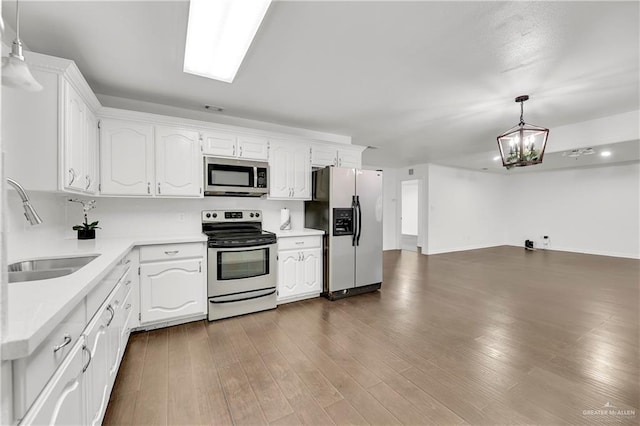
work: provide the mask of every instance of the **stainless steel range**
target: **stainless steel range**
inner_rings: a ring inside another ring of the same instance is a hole
[[[276,234],[262,230],[262,213],[258,210],[236,210],[232,211],[208,210],[202,212],[202,230],[208,237],[208,317],[209,321],[275,308],[276,304],[277,242]]]

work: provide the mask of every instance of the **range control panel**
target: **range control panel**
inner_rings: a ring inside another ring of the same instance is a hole
[[[230,222],[262,222],[262,212],[259,210],[236,210],[230,211],[210,210],[208,211],[202,211],[201,215],[203,223]]]
[[[353,235],[353,214],[354,210],[351,208],[333,208],[333,235],[336,236],[349,235]]]

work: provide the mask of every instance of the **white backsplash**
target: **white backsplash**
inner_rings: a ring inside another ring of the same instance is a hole
[[[66,201],[70,198],[96,199],[96,208],[89,212],[89,222],[98,220],[101,228],[96,232],[97,238],[106,238],[132,236],[198,234],[201,230],[201,211],[216,209],[254,209],[263,211],[263,228],[275,232],[280,226],[280,209],[286,207],[291,211],[292,229],[300,229],[304,227],[304,201],[277,201],[254,198],[228,197],[207,197],[203,199],[153,199],[90,197],[82,197],[71,194],[58,194],[39,192],[28,192],[32,203],[43,220],[42,225],[30,226],[23,216],[22,204],[15,191],[8,191],[8,250],[21,244],[36,244],[41,240],[68,238],[74,238],[76,234],[71,227],[84,221],[81,205]]]

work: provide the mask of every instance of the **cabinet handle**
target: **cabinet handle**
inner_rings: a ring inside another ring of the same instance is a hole
[[[54,353],[58,351],[71,343],[72,339],[70,335],[71,334],[65,334],[63,337],[63,342],[60,344],[53,347],[53,351]]]
[[[161,194],[161,185],[162,184],[158,183],[158,194]]]
[[[130,263],[132,261],[129,259],[124,259],[121,263],[121,265],[126,265]]]
[[[125,307],[125,311],[126,310],[130,309],[131,305],[129,302]]]
[[[202,272],[202,262],[199,262],[199,272]]]
[[[233,148],[233,156],[237,155],[236,154],[236,145],[234,145]]]
[[[301,261],[304,261],[305,260],[305,256],[304,252],[301,252]]]
[[[243,148],[244,147],[240,146],[239,151],[239,156],[242,157],[243,155]]]
[[[85,344],[84,346],[83,344],[82,350],[86,352],[88,354],[89,358],[86,365],[84,366],[83,367],[82,371],[84,374],[88,368],[90,364],[92,359],[92,355],[90,351]]]
[[[180,252],[178,251],[180,250],[175,250],[171,251],[165,251],[165,254],[168,255],[174,255]]]
[[[112,306],[108,304],[107,309],[111,314],[111,317],[107,323],[106,326],[109,327],[115,316],[115,312]]]
[[[127,286],[131,284],[132,280],[128,280],[125,282],[125,286]]]
[[[304,243],[304,241],[296,241],[295,244],[298,245],[303,245]]]
[[[71,179],[70,180],[69,185],[72,185],[75,180],[76,176],[76,173],[74,169],[72,168],[70,168],[69,171]]]
[[[85,177],[87,182],[85,190],[89,190],[89,189],[91,185],[91,179],[89,175],[86,175]]]
[[[150,182],[148,182],[147,186],[147,190],[148,194],[151,194],[150,189]]]

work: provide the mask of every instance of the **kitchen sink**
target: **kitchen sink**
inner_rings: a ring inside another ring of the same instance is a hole
[[[40,280],[48,279],[68,275],[78,270],[98,257],[98,255],[92,255],[88,256],[84,256],[61,258],[37,259],[13,263],[8,266],[8,283],[17,282]]]

